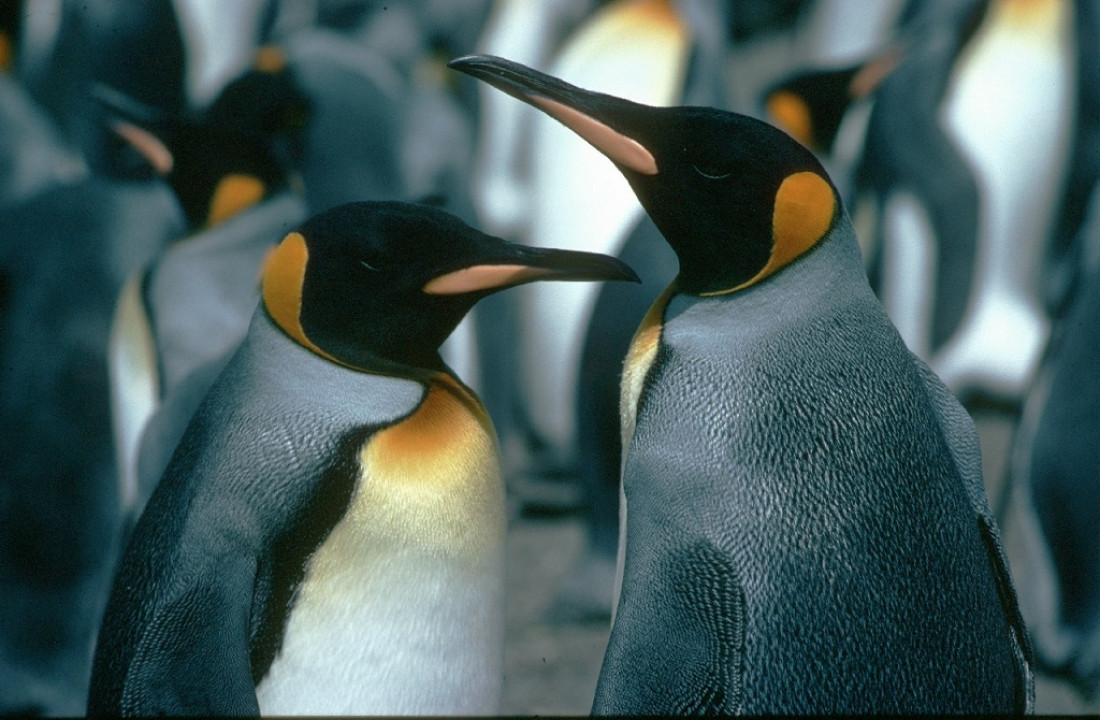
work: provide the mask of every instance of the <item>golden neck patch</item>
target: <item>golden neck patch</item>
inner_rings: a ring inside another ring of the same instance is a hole
[[[299,344],[322,357],[342,365],[346,364],[322,350],[307,338],[301,324],[302,294],[308,256],[308,249],[305,239],[300,233],[292,232],[286,236],[280,244],[270,252],[266,259],[263,274],[262,298],[267,311],[278,326]]]
[[[642,320],[631,342],[623,367],[620,389],[620,415],[623,452],[628,449],[634,432],[638,405],[647,374],[656,356],[663,326],[664,313],[673,296],[678,292],[677,284],[674,280],[653,303]]]
[[[220,179],[211,197],[208,215],[206,221],[206,227],[212,227],[246,209],[254,205],[263,199],[266,189],[265,184],[255,176],[235,173],[231,173]]]
[[[730,289],[711,292],[699,293],[703,296],[714,296],[728,294],[751,286],[770,276],[787,265],[810,249],[825,236],[831,225],[836,212],[836,199],[830,184],[817,173],[807,171],[793,174],[787,177],[777,191],[773,210],[772,233],[773,241],[771,254],[765,266],[752,278]]]
[[[483,406],[464,386],[444,372],[430,380],[423,401],[409,417],[376,433],[361,449],[360,462],[371,482],[361,483],[348,515],[371,533],[415,547],[452,556],[481,557],[491,546],[503,540],[503,486],[500,479],[499,456],[495,432]]]

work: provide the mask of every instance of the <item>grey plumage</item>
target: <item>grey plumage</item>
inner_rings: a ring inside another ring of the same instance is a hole
[[[272,663],[297,571],[300,577],[305,559],[347,506],[357,473],[354,454],[371,431],[414,410],[424,391],[417,381],[348,371],[287,340],[260,309],[254,317],[247,339],[205,399],[136,528],[130,548],[140,548],[144,561],[123,561],[103,626],[89,713],[151,714],[201,710],[213,714],[258,714],[253,686]],[[193,630],[170,641],[182,625]],[[142,595],[130,593],[132,586],[143,587]],[[145,680],[126,683],[137,673]]]
[[[666,310],[660,345],[639,403],[637,426],[626,461],[627,549],[621,599],[594,706],[596,713],[664,712],[831,713],[1021,711],[1031,706],[1029,651],[982,484],[974,424],[933,374],[907,351],[862,277],[856,243],[845,220],[816,250],[759,286],[716,299],[676,295]]]

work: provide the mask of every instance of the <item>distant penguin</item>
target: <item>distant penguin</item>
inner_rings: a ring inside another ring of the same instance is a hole
[[[124,507],[140,512],[190,419],[221,367],[244,338],[259,292],[258,280],[263,259],[273,246],[270,238],[282,236],[302,221],[307,214],[303,198],[286,189],[223,222],[174,242],[147,268],[131,277],[120,294],[112,325],[108,360],[112,389],[113,426]],[[157,420],[166,402],[171,407]],[[190,377],[200,371],[207,380]],[[213,362],[219,370],[206,368]]]
[[[1028,394],[1012,445],[1013,449],[1008,484],[1012,494],[1005,525],[1018,522],[1018,535],[1022,540],[1024,561],[1013,568],[1020,585],[1020,606],[1031,631],[1039,664],[1048,673],[1066,678],[1092,701],[1100,697],[1100,535],[1095,530],[1100,512],[1100,343],[1096,320],[1100,311],[1100,191],[1093,195],[1091,220],[1082,226],[1080,275],[1064,316],[1055,320],[1053,335],[1035,381]]]
[[[653,108],[578,88],[498,57],[468,57],[451,65],[541,109],[586,139],[619,167],[679,259],[679,275],[642,321],[624,365],[622,412],[624,459],[620,597],[593,709],[598,714],[723,712],[744,714],[1026,712],[1034,704],[1030,648],[993,517],[986,503],[974,424],[935,375],[908,351],[867,284],[852,228],[833,186],[812,154],[781,131],[745,116],[702,107]]]
[[[874,103],[850,183],[842,181],[864,249],[872,284],[909,347],[929,364],[964,402],[987,401],[1016,405],[1021,401],[1048,337],[1050,299],[1064,295],[1064,274],[1042,272],[1043,263],[1062,261],[1066,243],[1080,222],[1098,164],[1093,149],[1097,124],[1095,79],[1098,55],[1094,42],[1097,8],[1094,2],[1068,3],[1044,0],[970,0],[908,3],[901,15],[895,37],[868,63],[803,78],[793,96],[837,95],[828,82],[881,76],[882,60],[896,56],[895,66],[874,90]],[[797,138],[798,108],[773,96],[769,102],[773,109],[784,107],[780,120]],[[815,110],[814,130],[827,130],[840,119]]]
[[[83,712],[94,640],[118,556],[122,519],[111,445],[106,353],[112,307],[127,275],[186,229],[182,214],[168,186],[158,181],[121,181],[92,175],[78,182],[49,188],[19,203],[0,209],[0,241],[3,245],[4,271],[0,324],[0,432],[5,438],[0,451],[0,603],[6,610],[0,618],[0,713],[74,715]]]
[[[927,117],[936,118],[959,160],[972,173],[978,197],[970,233],[953,240],[941,235],[928,248],[928,219],[937,210],[920,208],[920,193],[938,179],[906,198],[905,191],[885,196],[884,232],[898,234],[885,245],[879,295],[912,346],[961,398],[978,397],[1019,404],[1049,336],[1049,320],[1042,305],[1039,270],[1058,214],[1064,176],[1069,166],[1073,134],[1075,42],[1093,43],[1093,37],[1074,38],[1076,4],[1050,0],[989,0],[977,26],[956,55],[941,55],[939,69],[913,67],[908,73],[922,72],[942,89],[938,101],[928,107]],[[906,92],[902,67],[882,87],[875,110],[916,117],[913,92]],[[937,288],[929,325],[922,327],[921,300],[905,293],[932,267]],[[957,276],[967,264],[951,260],[955,242],[973,243],[972,275]],[[940,178],[944,166],[922,159],[924,178]],[[919,144],[909,144],[913,153],[921,152]]]
[[[202,112],[167,116],[102,83],[91,90],[106,114],[104,122],[115,130],[115,155],[127,155],[139,165],[151,166],[171,184],[192,228],[211,227],[292,184],[290,167],[298,158],[294,147],[310,121],[311,101],[302,93],[281,49],[270,45],[257,54],[256,65],[225,86],[216,100]]]
[[[132,536],[118,575],[98,644],[88,709],[90,714],[298,714],[495,713],[502,678],[504,498],[493,429],[479,401],[443,364],[437,348],[478,299],[498,289],[534,280],[637,279],[623,263],[600,255],[515,246],[476,231],[442,210],[398,203],[354,203],[317,215],[285,238],[265,263],[262,298],[244,343],[225,369],[196,415]]]
[[[94,170],[112,162],[112,147],[101,144],[101,110],[88,92],[97,84],[107,85],[168,116],[177,116],[186,110],[185,77],[186,56],[181,31],[172,0],[149,0],[136,5],[115,0],[24,0],[24,21],[20,34],[19,76],[34,99],[57,119],[65,135],[78,147]]]
[[[165,175],[186,213],[191,233],[169,246],[153,263],[134,273],[123,287],[112,323],[108,360],[110,374],[113,427],[124,507],[138,512],[164,466],[141,488],[137,478],[137,464],[144,427],[158,407],[192,370],[232,352],[243,338],[257,298],[260,262],[273,241],[306,218],[305,203],[291,186],[298,184],[287,149],[308,122],[309,105],[297,90],[279,49],[270,47],[258,54],[257,66],[227,85],[212,105],[198,118],[154,122],[155,132],[123,120],[115,121],[116,131]],[[195,391],[189,400],[175,399],[176,408],[195,408],[208,388],[189,385]],[[177,441],[189,419],[183,416],[170,433]]]
[[[853,202],[852,176],[862,154],[874,91],[904,59],[905,43],[895,38],[883,47],[876,47],[870,56],[836,67],[802,69],[771,83],[763,92],[760,103],[768,120],[782,129],[815,153],[826,168],[844,199]],[[865,4],[859,4],[857,11],[862,12]],[[863,254],[871,255],[866,247]]]

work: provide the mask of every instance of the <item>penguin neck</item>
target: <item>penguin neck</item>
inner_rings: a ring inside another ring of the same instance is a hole
[[[826,308],[855,299],[853,292],[860,296],[873,296],[866,278],[859,249],[849,221],[845,217],[811,249],[774,274],[758,282],[730,293],[707,296],[678,291],[669,299],[664,316],[666,329],[673,326],[706,328],[707,332],[729,333],[744,337],[766,334],[786,321],[815,314]],[[705,320],[694,321],[698,315],[706,316]]]
[[[472,393],[445,364],[437,350],[422,353],[417,365],[390,359],[382,355],[363,349],[356,349],[354,356],[343,352],[339,358],[305,339],[297,337],[286,331],[270,314],[262,302],[258,311],[266,325],[312,355],[326,362],[353,372],[396,377],[417,380],[426,383],[445,375],[468,392]]]

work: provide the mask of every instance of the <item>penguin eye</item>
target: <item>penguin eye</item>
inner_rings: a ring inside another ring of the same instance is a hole
[[[372,272],[380,272],[381,268],[371,264],[365,260],[361,259],[359,262],[362,267]]]
[[[692,166],[695,172],[706,179],[715,180],[720,180],[730,177],[731,173],[717,166],[709,165],[699,165],[693,164]]]

